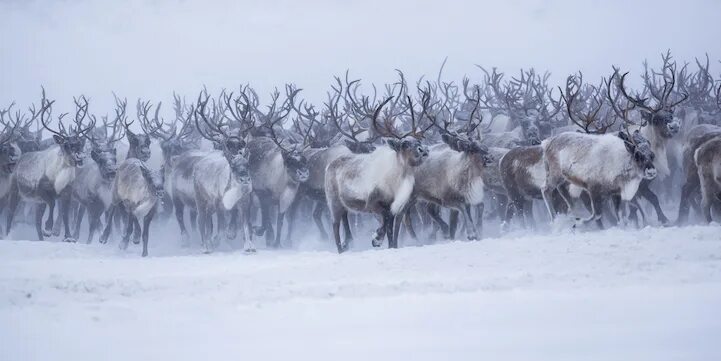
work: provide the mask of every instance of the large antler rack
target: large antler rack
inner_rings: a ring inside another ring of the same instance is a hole
[[[566,82],[565,91],[559,87],[562,98],[566,105],[566,110],[570,120],[584,132],[590,134],[603,134],[616,123],[616,119],[608,108],[604,109],[605,103],[605,95],[602,91],[602,86],[596,86],[583,83],[583,75],[580,71],[577,75],[572,75],[567,78]],[[601,83],[605,84],[605,80]],[[586,91],[583,90],[585,86]]]

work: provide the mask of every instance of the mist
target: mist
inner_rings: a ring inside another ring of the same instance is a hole
[[[388,82],[395,78],[394,68],[402,69],[412,80],[423,74],[435,76],[445,56],[449,59],[443,76],[457,81],[465,74],[476,79],[481,76],[474,64],[498,67],[509,73],[527,66],[552,71],[551,83],[560,83],[568,74],[582,69],[588,80],[607,75],[612,64],[637,72],[646,58],[654,65],[660,62],[660,53],[670,48],[677,60],[690,61],[708,52],[712,60],[721,57],[719,45],[721,2],[714,1],[658,1],[556,1],[552,0],[504,1],[328,1],[324,0],[302,1],[279,0],[261,1],[134,0],[119,2],[83,0],[79,1],[0,1],[0,35],[0,103],[17,102],[22,108],[38,100],[42,84],[62,111],[71,111],[71,97],[82,93],[92,98],[92,112],[104,113],[112,109],[112,91],[123,97],[170,101],[173,90],[191,98],[205,85],[212,91],[250,83],[263,95],[290,81],[304,89],[303,96],[317,102],[323,100],[333,75],[350,69],[352,76],[362,78],[366,84]]]

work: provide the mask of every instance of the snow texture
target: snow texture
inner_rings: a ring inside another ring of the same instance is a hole
[[[314,251],[261,251],[253,256],[237,252],[196,255],[193,250],[174,248],[178,240],[168,239],[150,243],[152,258],[140,259],[138,250],[121,251],[110,245],[86,245],[49,242],[0,241],[0,360],[127,360],[132,359],[213,360],[302,360],[462,360],[717,360],[721,355],[721,316],[721,233],[718,225],[677,228],[648,228],[636,231],[614,229],[598,232],[507,236],[474,242],[454,242],[392,250],[365,250],[336,255],[329,244],[318,242]]]

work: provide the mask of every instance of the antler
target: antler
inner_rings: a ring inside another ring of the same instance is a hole
[[[148,135],[165,140],[169,140],[173,135],[162,130],[164,123],[162,119],[159,119],[159,113],[163,102],[159,102],[155,109],[154,115],[152,119],[148,119],[148,114],[152,108],[152,103],[149,101],[142,101],[139,99],[136,106],[137,112],[137,117],[140,122],[142,130]]]
[[[15,118],[14,121],[10,112],[15,103],[13,102],[4,110],[0,110],[0,122],[3,126],[3,130],[0,136],[0,144],[5,144],[15,139],[16,134],[15,134],[18,129],[22,129],[26,127],[31,123],[33,119],[26,120],[25,115],[18,110],[15,114]],[[5,114],[8,114],[8,121],[5,120]]]
[[[42,94],[40,110],[36,113],[33,105],[30,110],[34,117],[39,117],[40,122],[45,129],[58,136],[62,138],[66,138],[68,134],[64,131],[64,127],[62,123],[62,118],[68,114],[66,113],[61,114],[58,118],[58,123],[59,131],[56,131],[49,127],[48,121],[50,117],[52,109],[51,110],[52,105],[55,101],[54,100],[50,101],[46,98],[45,88],[41,86]]]
[[[586,133],[591,134],[604,134],[615,122],[615,117],[613,122],[609,121],[608,113],[599,115],[604,105],[604,99],[601,93],[601,88],[588,84],[583,85],[582,74],[580,71],[577,76],[573,74],[567,78],[565,92],[559,88],[562,98],[566,104],[566,110],[571,121]],[[585,85],[587,94],[585,97],[580,94]]]
[[[88,126],[84,128],[82,128],[84,121],[88,114],[89,101],[83,94],[78,98],[73,98],[76,108],[76,112],[74,122],[75,126],[73,129],[71,126],[71,132],[76,134],[77,136],[84,137],[88,138],[87,133],[95,127],[96,121],[95,117],[91,116],[91,120]]]

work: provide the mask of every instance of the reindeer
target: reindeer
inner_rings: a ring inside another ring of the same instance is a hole
[[[678,217],[676,223],[678,225],[683,225],[687,221],[691,205],[695,202],[695,196],[700,193],[701,181],[700,173],[696,160],[697,151],[706,143],[714,139],[721,137],[721,127],[707,124],[701,124],[693,127],[686,133],[686,139],[683,146],[683,153],[682,160],[684,168],[685,176],[684,182],[681,189],[681,194]]]
[[[309,176],[308,180],[300,185],[298,193],[310,199],[314,204],[312,215],[322,239],[330,239],[323,224],[322,215],[327,206],[325,190],[325,175],[328,164],[339,157],[354,154],[366,154],[372,152],[377,147],[372,143],[377,139],[374,135],[364,140],[358,139],[361,134],[369,135],[370,131],[362,126],[360,119],[372,116],[372,109],[369,115],[365,100],[361,101],[357,100],[352,90],[360,80],[349,81],[346,72],[345,88],[339,77],[335,77],[336,85],[332,86],[333,92],[328,94],[328,100],[325,104],[326,111],[325,122],[333,125],[335,132],[328,130],[317,118],[318,114],[310,106],[302,110],[300,106],[294,108],[299,115],[298,125],[304,119],[308,122],[296,127],[298,132],[302,132],[311,128],[313,123],[319,124],[314,130],[316,134],[311,140],[311,147],[303,151],[308,161]],[[297,201],[289,211],[290,220],[288,233],[290,236],[293,226],[293,221],[297,206]],[[338,144],[332,144],[339,133],[343,138],[343,142]],[[346,232],[350,232],[348,222],[344,223]],[[342,98],[346,105],[341,109],[340,102]]]
[[[508,193],[509,201],[504,222],[509,223],[517,211],[521,215],[524,228],[527,221],[534,223],[531,207],[533,199],[543,199],[542,189],[547,179],[542,146],[527,146],[511,149],[500,161],[501,172],[504,186]],[[565,92],[559,87],[561,99],[565,104],[566,112],[568,119],[576,128],[580,132],[599,135],[604,134],[617,123],[614,112],[607,103],[601,86],[595,86],[583,83],[583,75],[580,71],[577,75],[572,75],[567,78]],[[554,190],[552,202],[555,210],[565,213],[568,209],[560,197],[557,190]],[[613,102],[618,101],[618,93],[614,99],[608,98]]]
[[[210,152],[190,151],[174,158],[171,175],[173,180],[173,198],[180,208],[175,212],[182,227],[182,207],[188,202],[184,199],[193,196],[193,206],[199,213],[198,225],[200,229],[201,240],[206,252],[213,250],[210,240],[212,233],[211,215],[215,213],[218,219],[218,237],[221,230],[226,230],[229,239],[234,238],[236,214],[238,210],[238,204],[242,199],[242,222],[245,239],[251,246],[246,251],[254,251],[248,212],[250,204],[250,194],[252,190],[245,150],[245,141],[239,137],[231,134],[224,130],[226,124],[221,121],[223,110],[215,108],[211,115],[205,110],[210,97],[200,94],[194,116],[196,128],[201,136],[214,143],[216,150]],[[238,121],[244,123],[251,121],[247,116],[251,113],[247,106],[243,116],[239,116],[237,110],[229,110]],[[226,218],[224,214],[231,210],[231,229],[226,229]],[[233,95],[222,95],[230,109]],[[239,133],[245,133],[251,129],[247,127]],[[203,121],[202,126],[199,119]]]
[[[629,96],[624,85],[625,77],[621,77],[618,86],[620,92],[628,102],[640,111],[642,123],[636,126],[632,126],[631,130],[638,130],[650,142],[652,150],[656,156],[654,164],[657,168],[660,179],[671,176],[671,170],[669,166],[669,153],[668,149],[670,141],[678,134],[681,128],[680,122],[674,115],[674,108],[689,98],[687,94],[683,94],[679,100],[673,102],[669,100],[676,83],[676,64],[672,60],[669,52],[663,58],[664,63],[661,75],[663,79],[663,87],[658,86],[655,76],[648,75],[648,69],[645,63],[646,71],[644,75],[644,79],[647,89],[656,102],[654,107],[646,105],[646,99],[641,99]],[[650,188],[650,180],[644,180],[640,185],[638,191],[639,196],[650,202],[654,209],[661,224],[668,224],[669,222],[660,205],[657,195]],[[618,69],[614,67],[614,77],[618,74]]]
[[[6,110],[0,110],[0,122],[4,127],[0,135],[0,213],[5,206],[6,196],[10,190],[11,182],[11,178],[16,166],[22,151],[17,142],[21,136],[19,133],[24,129],[26,120],[18,110],[14,122],[10,112],[15,103],[12,103]],[[5,120],[5,114],[8,114],[8,121]],[[2,234],[2,229],[0,226],[0,234]]]
[[[94,135],[90,138],[91,148],[90,154],[94,163],[80,169],[77,173],[76,177],[71,186],[73,197],[79,204],[79,208],[75,221],[75,239],[79,237],[80,228],[86,209],[89,217],[89,230],[87,243],[91,243],[100,225],[101,216],[106,213],[112,202],[112,184],[116,175],[118,162],[116,143],[124,137],[123,125],[126,119],[126,112],[127,100],[121,100],[116,97],[115,117],[112,123],[108,123],[107,117],[103,117],[103,134]],[[108,129],[112,129],[112,133],[108,134]],[[109,222],[107,216],[105,222]]]
[[[382,220],[381,226],[375,233],[372,241],[373,247],[379,247],[387,234],[389,247],[394,249],[398,246],[394,228],[394,218],[403,212],[412,194],[415,182],[415,170],[428,156],[428,148],[421,143],[419,139],[433,124],[422,130],[417,129],[415,114],[410,96],[407,97],[411,116],[411,131],[398,135],[387,123],[384,132],[377,121],[380,111],[392,98],[388,97],[376,107],[372,117],[372,125],[377,132],[392,137],[387,139],[386,144],[367,154],[356,154],[339,157],[329,164],[326,173],[325,182],[326,196],[332,220],[334,237],[338,252],[341,253],[348,249],[353,240],[351,232],[345,233],[345,243],[341,242],[339,229],[341,221],[347,223],[348,210],[378,214]],[[422,101],[424,108],[429,105],[428,100]]]
[[[431,119],[433,125],[441,131],[442,144],[435,145],[429,148],[429,157],[415,168],[415,182],[412,199],[422,200],[436,206],[447,207],[463,214],[465,227],[469,240],[477,240],[480,236],[471,213],[471,208],[482,203],[484,199],[484,189],[483,174],[486,168],[494,164],[494,160],[486,147],[468,137],[482,124],[483,116],[476,117],[480,109],[481,93],[480,86],[476,86],[472,96],[464,89],[466,101],[472,103],[473,107],[468,116],[468,122],[459,130],[462,136],[449,128],[457,114],[446,107],[446,112],[440,112]],[[437,207],[429,206],[428,213],[441,228],[446,237],[452,237],[455,230],[454,220],[457,216],[452,212],[451,219],[452,227],[445,223],[441,218]],[[407,211],[403,216],[410,234],[414,235],[410,214]],[[443,128],[436,123],[439,114],[443,122]],[[429,116],[425,113],[420,115]],[[477,119],[477,123],[472,124]]]
[[[299,147],[283,145],[284,140],[279,140],[274,127],[291,113],[293,99],[299,90],[287,87],[287,98],[278,109],[277,104],[279,94],[277,90],[272,95],[272,103],[266,114],[260,114],[265,120],[265,128],[269,132],[268,136],[253,137],[247,144],[249,166],[253,187],[253,192],[258,199],[260,204],[262,223],[261,229],[256,234],[261,235],[265,232],[266,244],[271,247],[280,247],[281,232],[286,211],[295,200],[299,185],[307,181],[309,174],[306,158]],[[278,210],[275,233],[270,222],[270,213],[273,206],[277,206]],[[304,141],[308,139],[306,134]]]
[[[39,241],[43,240],[46,235],[43,231],[41,224],[45,209],[49,207],[49,216],[45,226],[45,231],[50,232],[53,228],[55,201],[61,198],[61,210],[65,232],[65,241],[74,243],[70,230],[67,210],[69,201],[70,193],[67,186],[73,181],[76,175],[76,169],[83,166],[85,157],[84,149],[86,133],[95,126],[93,122],[83,129],[83,123],[88,111],[88,100],[83,96],[74,100],[76,105],[75,128],[67,131],[63,124],[63,118],[67,113],[61,114],[58,118],[58,131],[53,130],[48,123],[50,118],[53,101],[47,100],[43,88],[39,117],[41,123],[44,128],[53,133],[53,138],[57,145],[42,151],[24,153],[19,159],[11,181],[6,229],[10,233],[16,210],[21,199],[37,204],[35,225]]]
[[[242,199],[244,204],[243,211],[243,232],[246,243],[246,251],[254,252],[255,248],[252,242],[252,232],[248,215],[248,209],[252,187],[251,179],[248,169],[248,161],[242,156],[236,156],[228,161],[220,151],[214,151],[197,161],[194,166],[194,175],[193,180],[196,202],[196,207],[199,213],[198,224],[202,242],[207,253],[213,249],[210,241],[212,230],[211,218],[213,213],[217,213],[218,221],[217,227],[218,231],[225,229],[225,218],[223,214],[227,211],[233,210]]]
[[[717,215],[721,214],[721,135],[703,143],[694,153],[694,162],[696,165],[700,186],[702,198],[701,210],[706,222],[710,223],[712,220],[711,211],[712,205]]]
[[[608,134],[595,134],[567,132],[549,138],[542,144],[546,174],[546,180],[542,188],[542,195],[552,219],[557,216],[552,201],[552,192],[556,189],[566,202],[568,209],[572,209],[571,197],[566,186],[570,184],[587,192],[590,198],[591,216],[582,220],[583,225],[594,221],[602,229],[602,207],[604,196],[608,194],[619,195],[621,201],[632,201],[642,180],[656,178],[657,171],[653,163],[655,156],[648,140],[637,130],[630,134],[627,128],[616,135]],[[624,116],[628,113],[627,109],[622,112],[627,127],[633,124]],[[619,213],[620,203],[617,202],[616,209]]]
[[[112,202],[108,212],[108,221],[100,239],[100,243],[106,243],[110,235],[113,217],[120,212],[125,215],[126,220],[125,229],[120,245],[120,249],[126,249],[134,229],[142,231],[143,257],[148,255],[147,249],[150,224],[157,210],[157,206],[164,196],[164,173],[150,170],[145,163],[150,157],[150,134],[154,134],[162,124],[158,119],[161,103],[156,106],[155,115],[152,120],[148,120],[148,114],[152,106],[150,102],[137,101],[137,116],[144,134],[135,134],[129,128],[132,123],[125,123],[124,128],[130,142],[127,158],[119,165],[112,187]],[[142,230],[139,222],[141,218],[143,221]]]

